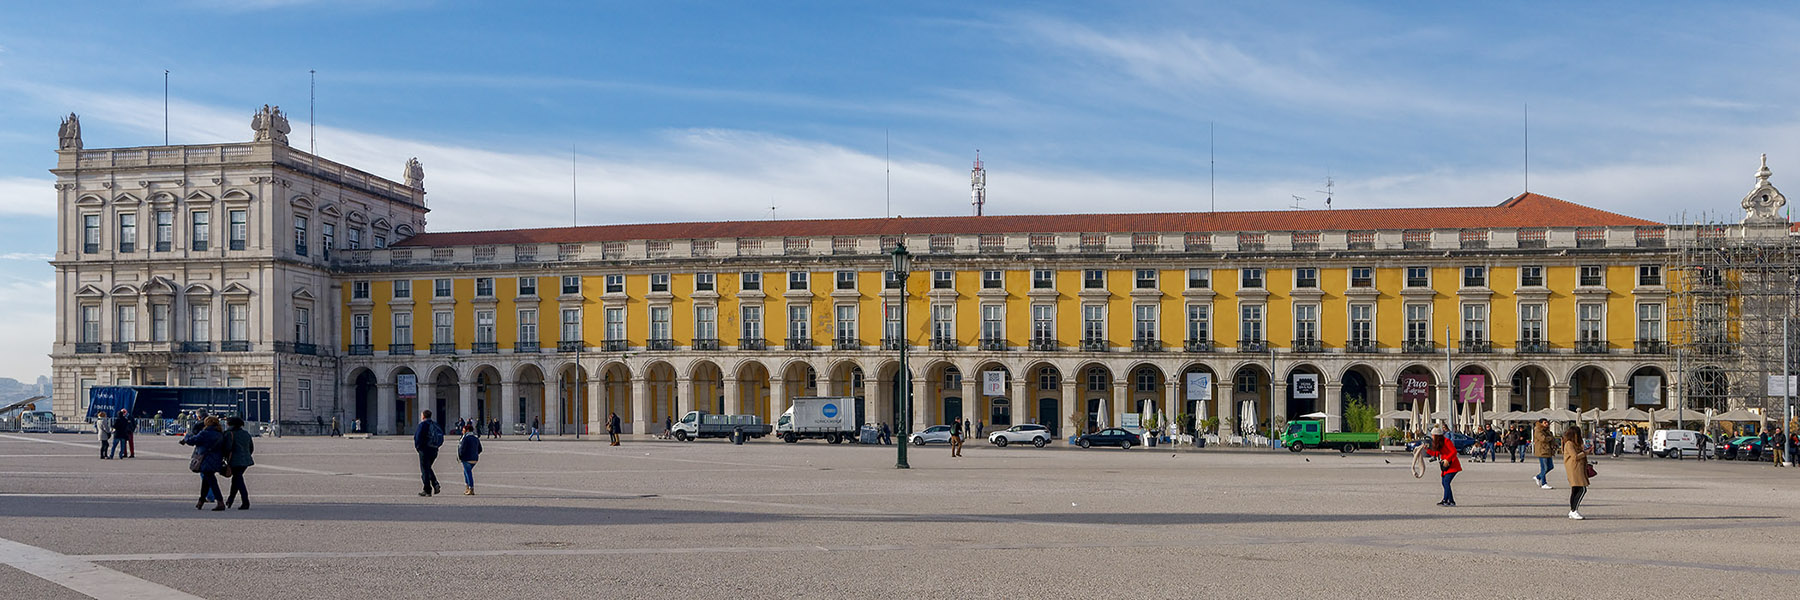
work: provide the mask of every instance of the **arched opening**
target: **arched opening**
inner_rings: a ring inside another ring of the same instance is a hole
[[[1629,401],[1632,407],[1644,410],[1660,410],[1673,405],[1666,402],[1665,390],[1667,383],[1666,373],[1660,368],[1653,366],[1642,366],[1632,371],[1627,384]]]
[[[856,414],[861,421],[866,423],[881,421],[883,417],[869,412],[870,407],[865,395],[864,373],[860,366],[850,361],[840,361],[831,367],[827,395],[855,398]]]
[[[928,367],[925,372],[924,391],[927,398],[924,404],[928,409],[926,424],[951,424],[964,416],[962,392],[962,372],[948,362],[937,362]],[[919,399],[915,398],[915,406],[919,405]]]
[[[1027,368],[1029,397],[1035,399],[1035,405],[1029,408],[1032,412],[1032,422],[1043,425],[1050,431],[1052,436],[1060,437],[1064,422],[1062,409],[1063,403],[1061,374],[1054,366],[1040,364]],[[1028,407],[1013,407],[1018,411],[1025,411]]]
[[[1287,386],[1284,405],[1286,418],[1295,419],[1308,414],[1329,412],[1324,410],[1324,390],[1325,382],[1321,372],[1316,366],[1309,364],[1299,364],[1291,368],[1286,375]],[[1337,418],[1326,418],[1326,423],[1337,423]],[[1331,417],[1340,417],[1340,413]]]
[[[1178,412],[1187,415],[1186,420],[1177,418],[1178,424],[1184,433],[1213,434],[1218,433],[1222,424],[1227,426],[1219,402],[1219,377],[1209,366],[1202,364],[1190,364],[1181,371],[1180,381],[1182,396],[1182,405]]]
[[[578,435],[590,433],[588,413],[589,400],[588,395],[588,379],[585,369],[575,364],[568,364],[561,369],[558,376],[558,390],[557,394],[559,406],[558,415],[548,427],[547,434],[557,435],[570,432]]]
[[[450,421],[453,408],[457,419],[469,418],[463,414],[460,397],[460,389],[458,376],[454,369],[447,366],[442,366],[433,371],[427,381],[421,381],[421,393],[428,393],[435,399],[433,404],[439,408],[434,408],[444,421]]]
[[[804,362],[795,361],[788,364],[781,375],[782,382],[779,397],[771,397],[771,410],[778,415],[786,411],[792,404],[791,398],[819,396],[818,377],[817,372],[811,365]]]
[[[1480,425],[1486,421],[1483,417],[1483,413],[1496,412],[1496,398],[1494,391],[1494,378],[1488,370],[1478,365],[1470,364],[1462,367],[1458,370],[1454,382],[1454,408],[1460,428],[1466,431],[1478,430]]]
[[[603,402],[602,423],[608,420],[610,415],[616,415],[619,419],[622,433],[640,433],[635,426],[636,418],[632,398],[632,373],[624,364],[615,362],[605,366],[602,371]]]
[[[1528,364],[1518,368],[1512,375],[1508,411],[1528,412],[1542,410],[1550,407],[1551,392],[1553,385],[1549,372],[1541,366],[1534,364]]]
[[[649,414],[643,416],[647,419],[649,431],[661,433],[677,416],[677,372],[671,365],[665,362],[656,362],[647,366],[643,375],[647,381]]]
[[[1231,390],[1231,399],[1233,403],[1235,419],[1234,428],[1243,434],[1270,435],[1271,381],[1269,374],[1262,366],[1253,363],[1241,366],[1232,376]]]
[[[351,431],[361,433],[372,432],[372,425],[377,421],[377,382],[374,374],[367,369],[358,369],[353,376],[354,420],[351,425]]]
[[[1139,415],[1142,420],[1153,414],[1159,422],[1166,418],[1164,404],[1167,383],[1164,373],[1154,365],[1144,364],[1130,369],[1130,410]]]
[[[977,407],[970,412],[977,421],[979,431],[983,426],[998,429],[1009,427],[1013,424],[1015,408],[1010,401],[1013,383],[1010,371],[1003,365],[993,362],[981,364],[975,371],[976,375]]]
[[[421,398],[418,380],[415,373],[408,367],[400,367],[389,375],[394,387],[395,413],[392,431],[407,434],[413,433],[423,411],[429,408],[433,410],[433,419],[442,424],[444,415],[432,405],[429,398]]]
[[[1611,378],[1607,372],[1595,366],[1585,366],[1576,370],[1570,377],[1569,400],[1565,408],[1580,413],[1593,409],[1607,409],[1609,402],[1608,394],[1611,384]]]
[[[778,414],[772,413],[770,406],[770,376],[767,368],[759,362],[751,361],[740,366],[735,377],[737,381],[739,409],[743,414],[756,415],[766,423],[774,423]]]
[[[1337,405],[1341,430],[1354,432],[1377,431],[1382,425],[1379,419],[1372,419],[1364,415],[1377,415],[1382,412],[1379,394],[1380,384],[1379,375],[1368,365],[1356,365],[1345,370],[1340,378]]]
[[[1081,380],[1078,386],[1083,403],[1082,408],[1084,422],[1079,425],[1089,432],[1119,424],[1111,415],[1118,404],[1113,397],[1113,374],[1106,366],[1098,364],[1091,364],[1078,370]]]
[[[726,414],[722,371],[714,362],[702,360],[691,366],[690,383],[694,396],[691,400],[693,409],[715,414]],[[675,415],[679,418],[683,415]]]
[[[493,426],[499,425],[503,389],[499,372],[493,367],[484,365],[476,369],[474,378],[476,383],[476,413],[475,418],[478,424]],[[502,433],[506,433],[502,427]]]
[[[506,425],[510,432],[528,432],[529,424],[536,423],[541,427],[545,421],[545,404],[547,399],[545,392],[545,377],[543,371],[534,364],[527,364],[520,367],[516,374],[517,380],[515,386],[516,396],[507,400],[512,403],[503,414],[510,412],[515,416],[513,422]]]
[[[872,410],[878,411],[876,419],[886,422],[898,432],[901,423],[907,422],[907,427],[911,426],[902,413],[906,390],[906,381],[901,377],[897,360],[881,363],[878,372],[878,384],[882,393],[878,394],[881,399],[878,406]],[[918,398],[914,398],[916,411]]]
[[[1436,420],[1435,414],[1444,411],[1442,407],[1437,406],[1440,393],[1435,374],[1427,366],[1415,364],[1402,369],[1396,377],[1396,410],[1414,415],[1401,421],[1399,426],[1415,432],[1425,432],[1427,424]]]

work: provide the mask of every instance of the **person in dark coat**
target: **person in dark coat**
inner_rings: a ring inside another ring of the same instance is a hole
[[[421,416],[421,420],[415,429],[414,438],[414,445],[419,457],[423,489],[418,495],[426,497],[442,492],[433,468],[443,436],[442,430],[432,418],[432,411],[424,410]]]
[[[209,498],[219,500],[213,511],[224,511],[225,506],[222,500],[224,496],[220,490],[217,475],[225,466],[223,454],[226,439],[216,417],[207,417],[196,431],[191,432],[181,440],[181,444],[193,446],[200,455],[201,495],[196,504],[196,509],[201,509]]]
[[[465,495],[474,495],[473,480],[472,472],[479,458],[482,448],[479,436],[475,434],[472,426],[465,425],[462,429],[462,434],[458,449],[458,459],[462,465],[465,478]]]
[[[120,409],[116,417],[111,420],[110,425],[112,432],[112,455],[122,459],[129,457],[129,439],[135,427],[135,422],[129,415],[127,409]]]
[[[238,510],[247,510],[250,506],[245,479],[245,471],[255,463],[253,459],[254,445],[252,435],[243,429],[244,422],[239,416],[231,416],[226,421],[228,428],[225,432],[226,463],[230,469],[231,486],[224,505],[230,507],[241,494],[242,502],[238,506]]]
[[[609,446],[618,446],[620,442],[619,436],[621,431],[620,419],[616,413],[609,413],[607,428],[610,440]]]

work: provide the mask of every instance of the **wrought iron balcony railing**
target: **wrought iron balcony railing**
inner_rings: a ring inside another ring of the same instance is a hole
[[[1551,350],[1547,341],[1540,339],[1525,339],[1517,342],[1515,346],[1518,354],[1548,354]]]
[[[1296,353],[1320,353],[1324,351],[1323,345],[1321,340],[1314,338],[1297,338],[1292,341],[1292,351]]]
[[[354,356],[366,356],[373,355],[374,349],[373,344],[352,344],[348,346],[348,354]]]
[[[1191,339],[1185,342],[1184,347],[1185,351],[1197,353],[1209,353],[1215,351],[1214,345],[1211,340]]]
[[[1082,341],[1081,346],[1082,350],[1086,352],[1105,352],[1109,351],[1109,345],[1106,340],[1089,338]]]
[[[1345,347],[1345,352],[1350,353],[1378,353],[1379,349],[1378,344],[1372,340],[1365,339],[1361,340],[1351,340],[1346,342]]]
[[[716,338],[696,338],[692,340],[692,349],[698,351],[716,351],[720,349],[720,340]]]
[[[498,352],[498,344],[495,342],[474,342],[472,346],[472,353],[477,354],[494,354]]]
[[[1462,340],[1459,344],[1459,351],[1463,353],[1479,353],[1483,354],[1492,352],[1492,344],[1490,340],[1474,340]]]
[[[1133,352],[1159,352],[1163,350],[1163,346],[1160,340],[1155,338],[1141,338],[1133,340]]]
[[[1575,350],[1577,354],[1605,354],[1610,352],[1610,345],[1605,340],[1577,340]]]
[[[1238,345],[1239,352],[1250,353],[1262,353],[1268,351],[1268,342],[1265,340],[1239,340]]]

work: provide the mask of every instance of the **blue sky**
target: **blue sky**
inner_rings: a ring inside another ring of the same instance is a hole
[[[157,3],[18,3],[0,10],[0,308],[0,375],[27,380],[48,372],[54,208],[49,176],[59,115],[80,113],[88,148],[160,143],[163,69],[171,71],[171,140],[180,144],[247,140],[254,108],[278,103],[295,119],[294,145],[307,145],[307,70],[318,70],[318,151],[329,158],[396,178],[407,156],[426,164],[434,230],[569,224],[571,152],[575,149],[582,223],[769,218],[771,203],[782,218],[962,214],[968,210],[967,169],[978,148],[989,169],[991,213],[1204,210],[1209,204],[1208,129],[1214,130],[1218,207],[1231,210],[1321,206],[1325,179],[1335,179],[1336,207],[1493,204],[1524,189],[1523,107],[1530,105],[1531,190],[1652,220],[1731,216],[1765,151],[1778,185],[1800,170],[1800,125],[1792,67],[1800,62],[1800,12],[1697,3],[1260,3],[1139,2],[1096,5],[1046,2],[746,3],[659,2],[490,3],[419,0],[181,0]]]

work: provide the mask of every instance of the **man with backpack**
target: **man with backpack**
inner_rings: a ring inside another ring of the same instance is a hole
[[[428,497],[436,493],[441,493],[441,488],[433,470],[433,464],[443,443],[444,433],[432,418],[432,411],[425,410],[414,434],[414,445],[419,457],[423,489],[419,496]]]

